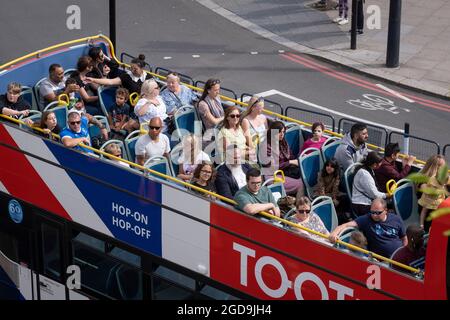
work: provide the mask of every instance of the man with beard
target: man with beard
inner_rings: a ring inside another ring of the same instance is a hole
[[[339,165],[344,172],[348,167],[354,163],[360,162],[366,157],[368,153],[368,149],[366,143],[368,139],[368,134],[367,125],[360,123],[356,123],[351,127],[351,131],[345,135],[342,139],[342,144],[336,149],[335,157]]]

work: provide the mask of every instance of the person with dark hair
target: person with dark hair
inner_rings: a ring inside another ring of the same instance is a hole
[[[206,130],[214,128],[217,125],[224,120],[224,111],[220,97],[220,79],[208,79],[204,87],[204,89],[197,106],[199,114],[204,125]]]
[[[58,95],[65,93],[70,97],[71,93],[79,91],[80,87],[76,84],[65,85],[66,78],[64,75],[64,70],[62,66],[58,64],[52,64],[49,68],[49,77],[43,81],[41,83],[39,88],[40,98],[39,102],[42,109],[49,103],[58,100]]]
[[[407,176],[411,169],[411,165],[415,162],[416,157],[412,156],[408,156],[407,158],[403,158],[402,164],[396,162],[397,159],[400,152],[400,148],[398,143],[388,143],[385,148],[384,157],[381,163],[379,168],[375,170],[375,174],[377,182],[381,192],[386,192],[386,183],[392,179],[397,181]]]
[[[214,183],[215,177],[215,170],[211,162],[207,161],[203,161],[199,164],[198,164],[193,173],[193,177],[190,184],[215,193],[215,187]],[[211,197],[211,196],[204,193],[194,189],[190,189],[193,191],[204,196]]]
[[[380,166],[382,159],[374,150],[368,154],[366,158],[362,163],[362,167],[358,169],[354,177],[351,199],[354,212],[359,216],[366,214],[369,209],[372,202],[375,198],[380,198],[385,199],[391,197],[389,194],[380,192],[376,182],[374,171]]]
[[[372,201],[370,208],[366,214],[359,217],[354,220],[338,226],[329,234],[329,240],[334,244],[338,238],[341,232],[345,229],[351,227],[357,228],[364,234],[367,239],[368,245],[368,250],[380,255],[388,258],[392,256],[393,252],[402,246],[406,246],[408,242],[403,221],[397,214],[388,212],[386,200],[377,198]]]
[[[348,167],[354,163],[360,162],[367,156],[368,150],[366,143],[368,139],[368,133],[367,126],[361,123],[357,123],[352,126],[350,133],[347,133],[342,139],[342,144],[336,149],[335,157],[341,168],[344,172]]]
[[[95,115],[100,113],[98,109],[99,107],[97,104],[98,100],[98,96],[91,90],[90,86],[85,84],[87,74],[91,72],[93,68],[93,61],[91,57],[87,56],[83,56],[78,59],[77,66],[77,70],[72,73],[69,77],[76,80],[76,82],[79,87],[79,94],[86,104],[90,104],[96,106],[97,112],[94,113],[93,110],[89,110],[91,114]]]
[[[402,247],[396,251],[393,255],[391,259],[406,265],[416,268],[423,265],[425,261],[425,255],[424,240],[425,232],[423,228],[417,225],[409,225],[406,231],[406,234],[408,241],[407,245]],[[401,271],[406,272],[410,272],[405,269],[392,264],[391,266],[395,269]]]
[[[237,203],[237,208],[250,215],[254,215],[262,211],[266,211],[280,218],[280,210],[270,190],[265,186],[262,187],[262,178],[260,170],[251,167],[246,174],[246,179],[247,185],[243,187],[235,194],[234,199]]]
[[[104,53],[100,47],[91,47],[88,53],[89,57],[93,60],[93,66],[92,70],[88,74],[88,76],[94,78],[116,78],[119,74],[119,64],[114,60],[110,58],[106,55]],[[105,77],[104,70],[104,66],[108,67],[109,71],[108,75]]]
[[[92,83],[100,85],[117,86],[122,86],[126,88],[130,94],[137,92],[136,93],[140,94],[142,84],[146,80],[154,78],[149,74],[144,71],[145,63],[145,56],[141,53],[138,58],[134,58],[131,62],[130,69],[116,77],[111,79],[101,78],[86,77],[86,83]]]
[[[276,170],[280,169],[283,170],[285,177],[285,188],[287,193],[296,197],[304,195],[304,188],[302,180],[300,178],[300,171],[298,161],[292,152],[285,138],[286,128],[282,121],[274,121],[270,123],[266,138],[259,149],[260,157],[261,164],[264,169],[264,172],[266,179],[272,176]]]
[[[50,110],[43,112],[39,125],[39,128],[43,129],[44,132],[38,131],[36,131],[38,134],[45,137],[55,141],[59,141],[59,138],[58,138],[52,135],[55,134],[60,134],[61,130],[60,126],[58,125],[56,116],[54,112]]]
[[[305,149],[310,148],[315,148],[320,149],[327,139],[327,138],[322,136],[325,129],[324,124],[320,122],[314,122],[311,129],[312,130],[313,136],[305,141],[302,146],[300,152],[301,154]]]
[[[231,160],[218,167],[217,171],[217,175],[215,183],[217,192],[221,195],[230,199],[232,199],[235,195],[238,190],[246,185],[246,174],[251,167],[251,166],[243,161],[243,153],[239,147],[235,144],[227,146],[227,159]]]

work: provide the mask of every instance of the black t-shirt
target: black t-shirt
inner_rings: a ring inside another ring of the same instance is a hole
[[[141,87],[143,82],[139,79],[137,82],[133,81],[129,74],[128,73],[124,73],[119,76],[120,80],[121,78],[122,86],[128,90],[130,94],[136,92],[140,95]],[[145,80],[151,79],[153,78],[150,74],[146,73],[146,77]]]
[[[105,64],[109,66],[111,70],[107,78],[114,78],[118,76],[122,71],[123,70],[119,70],[119,65],[116,61],[112,60],[108,61],[105,60],[105,62],[99,64],[93,67],[92,71],[87,74],[88,77],[97,78],[103,78],[103,65]]]
[[[0,114],[3,113],[3,109],[4,107],[17,111],[21,111],[26,110],[31,108],[28,102],[21,96],[20,95],[16,103],[11,103],[7,98],[7,94],[2,94],[4,95],[0,95]]]
[[[126,117],[127,117],[131,116],[130,111],[130,107],[129,105],[125,103],[124,105],[120,107],[116,104],[114,104],[111,108],[111,113],[112,121],[113,123],[120,122]]]

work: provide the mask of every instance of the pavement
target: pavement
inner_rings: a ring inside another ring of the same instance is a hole
[[[400,64],[398,68],[386,68],[387,38],[390,0],[365,0],[365,17],[366,23],[363,35],[358,35],[356,50],[350,50],[350,36],[349,32],[351,21],[347,25],[339,26],[331,21],[338,16],[338,10],[326,7],[324,11],[313,7],[316,0],[196,0],[196,1],[224,17],[254,32],[263,37],[268,38],[298,52],[312,55],[395,84],[450,100],[450,0],[410,0],[402,1]],[[379,14],[379,28],[374,23],[376,17],[373,13],[378,10]],[[351,0],[349,0],[349,16],[351,16]]]

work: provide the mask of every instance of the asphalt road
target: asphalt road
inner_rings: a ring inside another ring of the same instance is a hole
[[[290,105],[332,114],[338,119],[344,117],[361,119],[384,127],[402,130],[406,121],[411,124],[411,133],[437,142],[442,146],[450,142],[450,102],[355,74],[337,66],[296,53],[242,28],[210,11],[193,0],[175,0],[155,1],[131,0],[117,2],[118,21],[117,26],[117,53],[125,51],[134,55],[144,53],[152,66],[159,66],[186,74],[197,80],[205,81],[210,77],[221,78],[223,86],[232,89],[237,93],[265,93],[267,98],[281,103],[286,106]],[[53,44],[100,33],[108,34],[108,0],[80,1],[23,0],[3,3],[0,15],[1,33],[0,63]],[[66,12],[67,6],[77,4],[81,10],[81,30],[69,30],[65,24],[69,16]],[[376,85],[381,85],[401,93],[404,98],[397,97]]]

